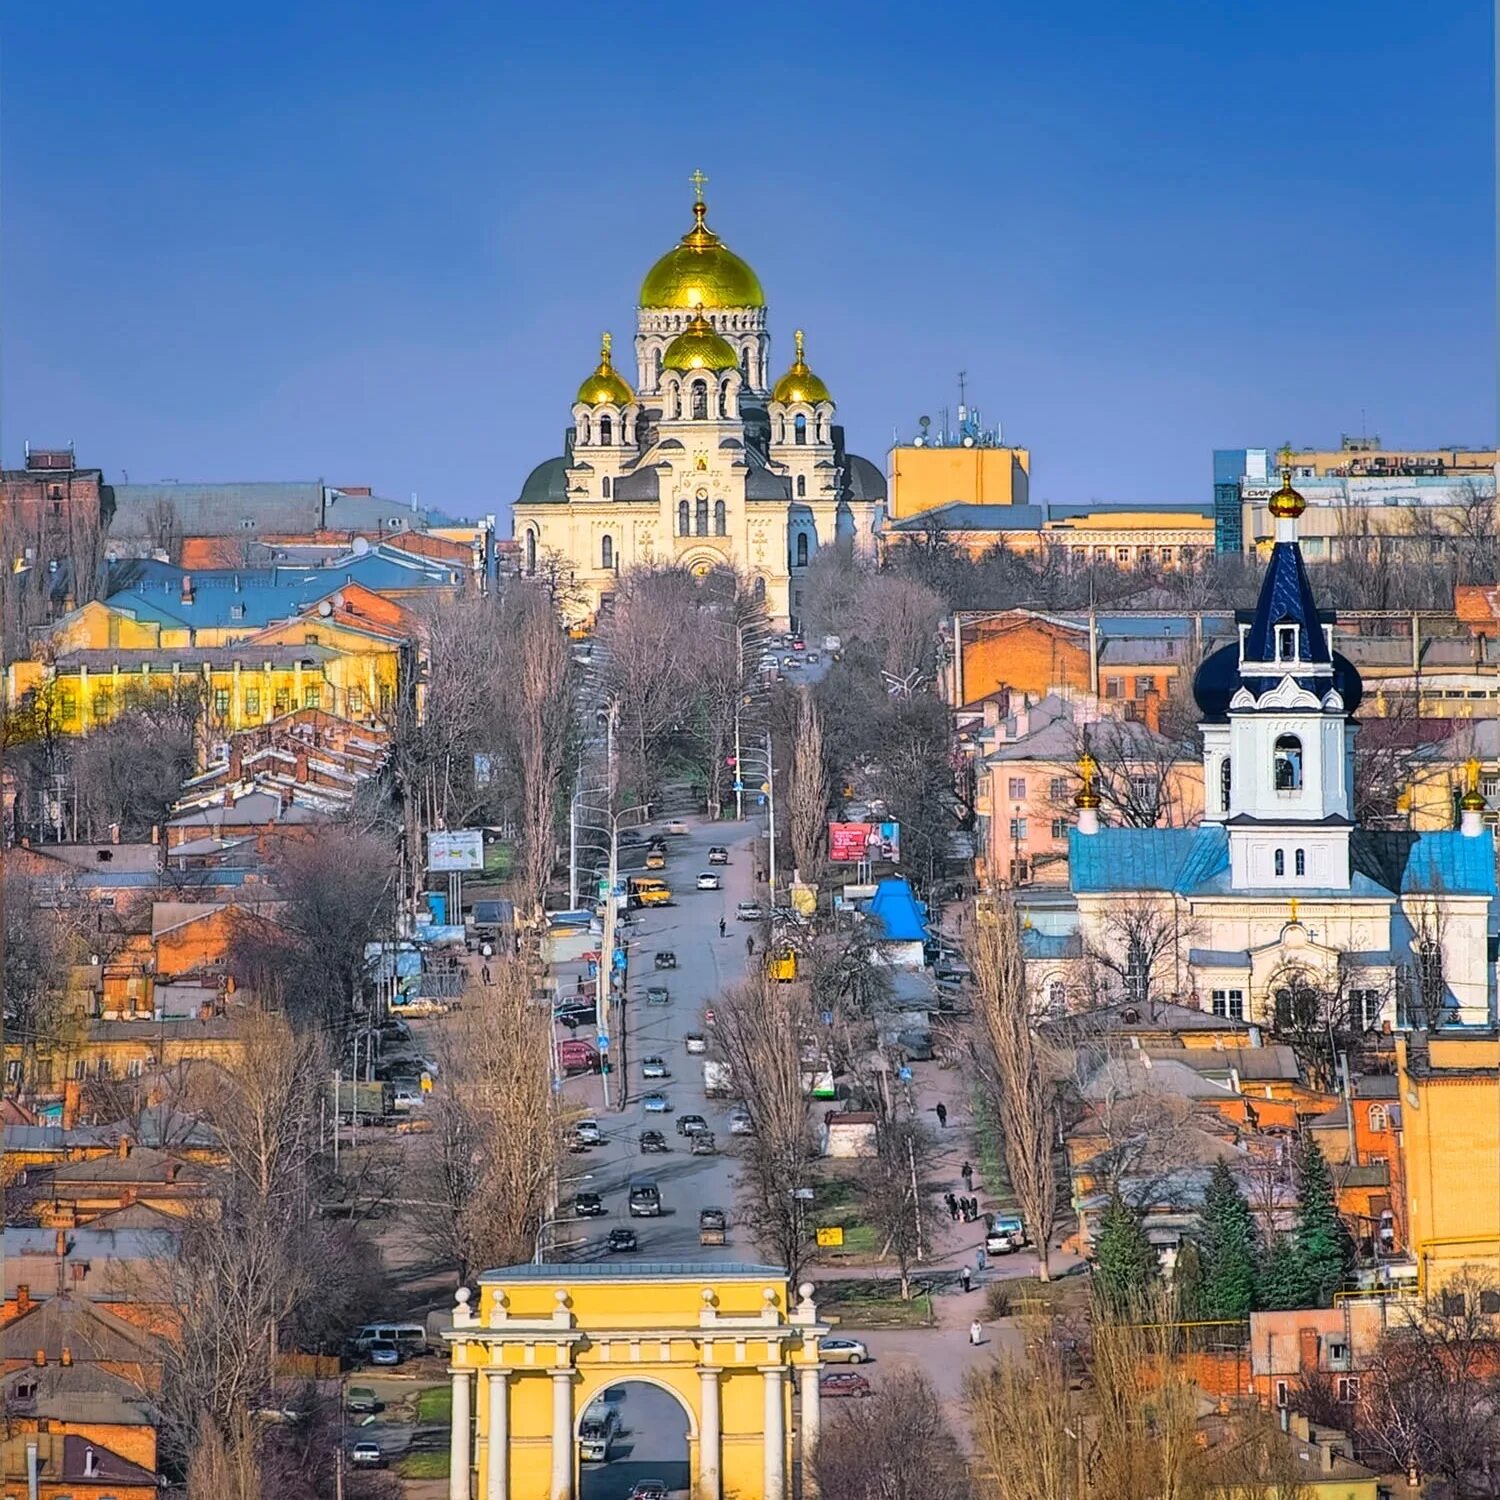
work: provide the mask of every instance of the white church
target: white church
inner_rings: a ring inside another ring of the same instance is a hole
[[[1064,910],[1039,911],[1025,934],[1033,992],[1054,1011],[1100,998],[1172,1000],[1246,1022],[1269,1023],[1309,992],[1349,1005],[1356,1028],[1494,1024],[1495,849],[1475,783],[1462,800],[1459,829],[1425,833],[1365,830],[1354,824],[1353,771],[1361,681],[1352,664],[1334,649],[1334,616],[1317,608],[1297,538],[1304,503],[1287,474],[1270,504],[1277,535],[1256,608],[1237,613],[1238,641],[1210,655],[1193,681],[1202,738],[1206,811],[1198,827],[1145,829],[1100,826],[1100,801],[1087,763],[1069,846],[1071,900]]]

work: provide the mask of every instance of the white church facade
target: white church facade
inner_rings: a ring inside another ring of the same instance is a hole
[[[819,549],[840,541],[861,552],[872,549],[876,506],[886,499],[885,477],[874,463],[846,451],[833,397],[806,361],[800,329],[791,366],[774,381],[766,301],[756,273],[709,228],[698,174],[693,228],[650,269],[641,287],[634,344],[635,383],[616,370],[611,338],[605,334],[598,365],[579,387],[561,454],[534,467],[513,506],[513,524],[523,573],[555,565],[570,575],[588,616],[612,593],[621,570],[636,565],[680,564],[701,573],[721,564],[736,567],[764,594],[771,621],[784,626],[797,620],[800,577]]]
[[[1354,751],[1362,686],[1354,666],[1334,649],[1334,616],[1317,608],[1298,542],[1297,521],[1305,504],[1287,476],[1271,503],[1278,533],[1256,607],[1238,614],[1238,641],[1209,656],[1194,678],[1204,762],[1206,811],[1199,827],[1154,829],[1104,827],[1088,770],[1069,847],[1071,904],[1027,932],[1028,974],[1040,998],[1054,1008],[1084,1003],[1086,997],[1171,999],[1252,1023],[1273,1024],[1310,993],[1350,1008],[1356,1028],[1494,1024],[1495,849],[1475,782],[1462,800],[1460,828],[1426,833],[1361,829],[1354,820]]]

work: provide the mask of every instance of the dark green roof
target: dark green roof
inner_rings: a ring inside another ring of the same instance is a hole
[[[567,501],[566,475],[567,459],[561,455],[544,461],[536,466],[526,478],[519,497],[519,503],[559,503]]]

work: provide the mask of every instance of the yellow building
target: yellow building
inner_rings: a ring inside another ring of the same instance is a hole
[[[1333,450],[1285,448],[1278,454],[1294,469],[1296,478],[1319,477],[1402,477],[1442,475],[1493,474],[1500,455],[1495,449],[1446,448],[1428,449],[1390,449],[1383,447],[1378,436],[1363,437],[1345,436],[1339,448]]]
[[[792,1455],[792,1380],[797,1381],[802,1451],[817,1439],[820,1409],[818,1340],[829,1328],[818,1321],[809,1283],[794,1306],[784,1270],[757,1265],[705,1263],[699,1267],[642,1263],[625,1270],[602,1264],[521,1265],[481,1275],[477,1312],[467,1288],[459,1288],[451,1326],[442,1333],[451,1346],[452,1410],[450,1496],[467,1500],[473,1468],[480,1470],[479,1492],[494,1500],[571,1500],[578,1493],[579,1437],[585,1421],[607,1425],[606,1413],[636,1385],[663,1396],[680,1411],[683,1439],[678,1471],[694,1500],[785,1500]]]
[[[1500,1273],[1500,1033],[1486,1031],[1464,1034],[1437,1032],[1396,1036],[1399,1094],[1402,1110],[1409,1237],[1423,1290],[1441,1285],[1468,1270]]]
[[[1030,450],[1003,446],[936,446],[911,444],[894,446],[889,453],[889,518],[899,521],[955,503],[992,506],[1028,504]]]

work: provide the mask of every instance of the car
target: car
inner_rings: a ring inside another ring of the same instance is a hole
[[[934,967],[934,978],[940,983],[962,982],[971,979],[973,972],[970,966],[961,958],[944,957],[938,960]]]
[[[748,1110],[742,1106],[731,1110],[728,1119],[729,1130],[732,1135],[749,1135],[754,1133],[754,1123]]]
[[[793,671],[800,670],[803,664],[798,658],[790,656],[784,657],[783,666],[783,671]]]
[[[641,1133],[639,1140],[640,1153],[645,1154],[660,1154],[668,1151],[669,1147],[665,1138],[661,1132],[656,1130],[646,1130]]]
[[[810,665],[818,664],[820,660],[820,654],[816,651],[809,651],[806,655],[806,662]]]
[[[763,920],[765,914],[763,907],[756,901],[748,900],[737,903],[735,914],[737,920],[757,922]]]
[[[670,950],[661,950],[654,955],[654,968],[659,971],[666,970],[675,970],[677,966],[677,958],[675,952]]]
[[[690,834],[690,828],[686,821],[679,819],[673,819],[666,824],[665,831],[668,835],[677,836],[686,836]]]
[[[792,645],[792,649],[799,652],[805,650],[805,639],[800,634],[793,637]]]
[[[345,1398],[345,1409],[352,1413],[376,1413],[380,1408],[380,1403],[372,1387],[350,1386],[347,1390]]]
[[[709,849],[707,858],[710,865],[729,865],[729,850],[723,846],[713,846]]]
[[[645,860],[645,869],[649,871],[658,871],[666,868],[666,855],[664,849],[652,848],[648,853]]]
[[[638,1250],[638,1240],[635,1232],[627,1228],[620,1227],[611,1230],[606,1240],[606,1249],[608,1253],[634,1252]]]
[[[667,1005],[670,999],[669,992],[665,986],[654,985],[648,987],[646,994],[647,1003],[653,1005]]]
[[[692,1055],[698,1055],[706,1053],[707,1047],[707,1038],[700,1033],[689,1033],[684,1038],[685,1051]]]
[[[581,1191],[574,1196],[574,1212],[577,1217],[599,1217],[607,1213],[599,1192]]]
[[[380,1468],[385,1466],[385,1456],[379,1444],[373,1441],[362,1440],[353,1444],[350,1450],[350,1462],[352,1466],[371,1468]]]
[[[694,1155],[711,1155],[716,1154],[716,1144],[714,1134],[708,1131],[694,1132],[689,1138],[690,1142],[690,1152]]]
[[[998,1229],[991,1229],[986,1233],[985,1242],[985,1250],[988,1255],[1007,1255],[1013,1253],[1019,1248],[1013,1236],[1006,1231]]]
[[[688,1136],[701,1132],[707,1132],[708,1128],[707,1122],[701,1114],[689,1113],[678,1117],[676,1124],[677,1133],[684,1136]]]
[[[870,1358],[867,1346],[862,1341],[853,1338],[829,1337],[820,1340],[818,1346],[820,1355],[825,1363],[839,1363],[858,1364]]]
[[[381,1366],[396,1366],[402,1362],[402,1354],[398,1345],[389,1342],[377,1341],[368,1346],[368,1357],[371,1364]]]
[[[864,1398],[872,1394],[870,1384],[863,1376],[850,1372],[835,1372],[822,1377],[820,1381],[820,1392],[825,1397]]]
[[[704,890],[713,891],[722,889],[722,881],[720,876],[711,872],[702,872],[697,876],[696,885],[697,890]]]
[[[586,996],[572,996],[556,1003],[553,1010],[554,1021],[567,1026],[593,1023],[597,1017],[597,998]]]
[[[667,1500],[668,1487],[664,1479],[643,1479],[635,1484],[630,1492],[629,1500]]]
[[[896,1038],[897,1045],[907,1062],[933,1061],[935,1054],[932,1036],[929,1031],[917,1028],[908,1028],[898,1032]]]
[[[672,1112],[670,1102],[664,1094],[657,1092],[653,1092],[644,1096],[641,1102],[645,1112],[663,1114]]]
[[[638,829],[623,829],[618,832],[617,841],[620,846],[636,846],[646,842],[647,836],[644,832]]]
[[[656,1054],[642,1058],[642,1077],[648,1079],[668,1079],[671,1075],[664,1059]]]
[[[597,1146],[603,1143],[603,1132],[598,1120],[590,1118],[577,1121],[573,1127],[574,1137],[590,1146]]]
[[[791,654],[787,654],[782,657],[781,665],[786,669],[795,668],[798,664],[795,658]]]

